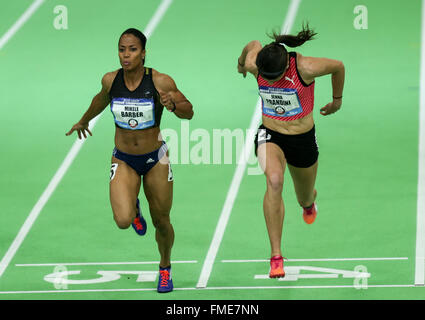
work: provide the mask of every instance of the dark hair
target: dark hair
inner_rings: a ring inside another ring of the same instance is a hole
[[[120,40],[124,34],[129,34],[133,35],[139,39],[142,47],[142,50],[145,50],[147,39],[145,35],[139,30],[134,28],[129,28],[122,33],[119,39]],[[143,64],[145,63],[145,59],[143,59]]]
[[[139,30],[134,28],[130,28],[126,30],[121,34],[121,35],[119,39],[121,39],[122,36],[126,34],[131,34],[138,38],[140,41],[142,48],[142,50],[144,50],[146,46],[147,39],[145,35]]]
[[[310,29],[307,22],[307,25],[302,24],[302,29],[296,36],[292,35],[281,35],[275,32],[270,36],[274,41],[263,47],[258,54],[256,60],[256,64],[260,75],[261,75],[268,79],[274,79],[281,75],[284,71],[287,65],[287,50],[284,46],[297,47],[312,39],[317,33]]]

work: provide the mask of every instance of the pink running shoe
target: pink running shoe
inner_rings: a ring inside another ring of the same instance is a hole
[[[275,255],[277,256],[273,256],[270,260],[270,270],[269,277],[272,278],[282,278],[286,275],[285,274],[283,267],[283,257],[279,255]]]

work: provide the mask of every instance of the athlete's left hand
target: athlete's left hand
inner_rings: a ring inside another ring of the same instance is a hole
[[[237,68],[238,73],[241,73],[242,74],[244,78],[246,78],[247,72],[247,71],[243,65],[242,67],[239,63],[239,59],[238,61]]]
[[[167,110],[171,112],[174,109],[175,105],[175,104],[172,99],[171,94],[164,92],[159,92],[160,96],[160,101],[161,103]]]
[[[341,107],[342,103],[342,99],[336,99],[338,100],[333,100],[333,101],[327,104],[327,105],[320,109],[320,113],[325,116],[337,112]]]

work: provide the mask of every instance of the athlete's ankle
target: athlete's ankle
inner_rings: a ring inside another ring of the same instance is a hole
[[[302,207],[307,210],[313,209],[312,208],[314,204],[314,201],[310,206],[306,207]]]
[[[282,256],[282,252],[280,251],[272,251],[271,253],[271,257]]]

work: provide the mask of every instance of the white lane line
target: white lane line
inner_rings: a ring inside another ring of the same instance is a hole
[[[285,262],[311,262],[332,261],[389,261],[404,260],[408,260],[408,257],[384,257],[382,258],[336,258],[314,259],[285,259]],[[227,263],[243,263],[264,262],[268,262],[271,260],[267,259],[255,259],[253,260],[223,260],[220,262]]]
[[[80,140],[77,138],[56,173],[31,211],[5,255],[0,262],[0,277],[2,276],[8,266],[30,230],[35,221],[38,217],[41,211],[51,196],[75,158],[85,141],[85,139]],[[144,32],[146,37],[149,38],[163,16],[165,12],[172,2],[171,0],[163,0],[155,12],[148,24]],[[90,121],[89,127],[91,131],[101,114],[100,114]]]
[[[419,111],[419,125],[418,176],[417,207],[417,220],[416,243],[415,281],[415,285],[425,286],[424,276],[425,278],[425,0],[423,0],[422,3],[421,51],[420,70]]]
[[[243,151],[238,160],[237,167],[224,203],[215,232],[206,257],[204,261],[200,276],[197,284],[197,288],[205,288],[209,279],[215,259],[223,237],[239,188],[244,174],[257,127],[261,119],[261,99],[258,98],[254,113],[251,120],[250,127],[245,142]],[[294,21],[301,0],[291,0],[286,18],[285,19],[281,32],[289,33]]]
[[[316,278],[321,279],[326,278],[326,279],[330,278],[334,279],[339,277],[339,274],[298,274],[296,275],[297,279],[306,278],[313,279],[311,278]],[[256,275],[255,274],[254,279],[259,280],[266,280],[270,279],[269,274],[266,274],[262,275]],[[284,281],[288,280],[288,276],[290,276],[290,275],[285,269],[285,277],[283,278],[278,278],[277,281]],[[290,282],[292,280],[291,278]]]
[[[146,27],[145,28],[143,32],[145,34],[146,38],[150,38],[153,32],[163,17],[165,13],[170,6],[172,2],[172,0],[162,0],[160,4],[153,16]]]
[[[0,278],[8,266],[30,230],[35,221],[38,217],[42,209],[47,202],[66,172],[78,153],[81,147],[85,140],[79,140],[77,139],[70,150],[56,173],[31,211],[8,250],[0,262]],[[92,127],[96,121],[92,121],[89,126]]]
[[[20,267],[37,267],[58,266],[79,266],[102,265],[149,265],[153,264],[154,265],[159,264],[159,261],[147,261],[145,262],[97,262],[75,263],[55,263],[33,264],[15,264],[15,266]],[[198,263],[198,261],[196,260],[183,260],[181,261],[171,261],[172,264],[183,264]]]
[[[221,213],[219,219],[216,229],[206,257],[204,261],[200,276],[197,285],[198,288],[205,288],[211,273],[213,265],[227,225],[233,205],[237,195],[238,191],[246,166],[246,161],[241,161],[240,158],[238,162],[236,171],[234,175]],[[254,128],[258,127],[258,124],[261,117],[261,112],[259,108],[261,108],[261,102],[257,101],[256,107],[254,115],[251,121],[250,129],[248,132],[243,151],[240,157],[249,158],[245,154],[249,151],[255,136]]]
[[[183,291],[206,290],[256,290],[279,289],[354,289],[358,290],[355,285],[340,285],[318,286],[283,286],[260,286],[218,287],[207,287],[202,289],[189,287],[187,288],[174,288],[174,291]],[[59,290],[48,290],[26,291],[0,291],[0,294],[27,294],[66,293],[83,293],[106,292],[133,292],[152,291],[156,291],[156,288],[139,288],[137,289],[103,289]],[[367,288],[414,288],[415,286],[411,284],[395,284],[391,285],[368,285]]]
[[[0,51],[4,46],[15,34],[31,17],[39,7],[43,4],[44,0],[35,0],[21,16],[12,26],[0,39]]]
[[[356,289],[356,285],[330,285],[328,286],[257,286],[235,287],[208,287],[204,289],[213,290],[248,290],[279,289],[333,289],[348,288],[352,288]],[[392,288],[411,287],[415,286],[411,284],[406,285],[368,285],[367,288]]]

